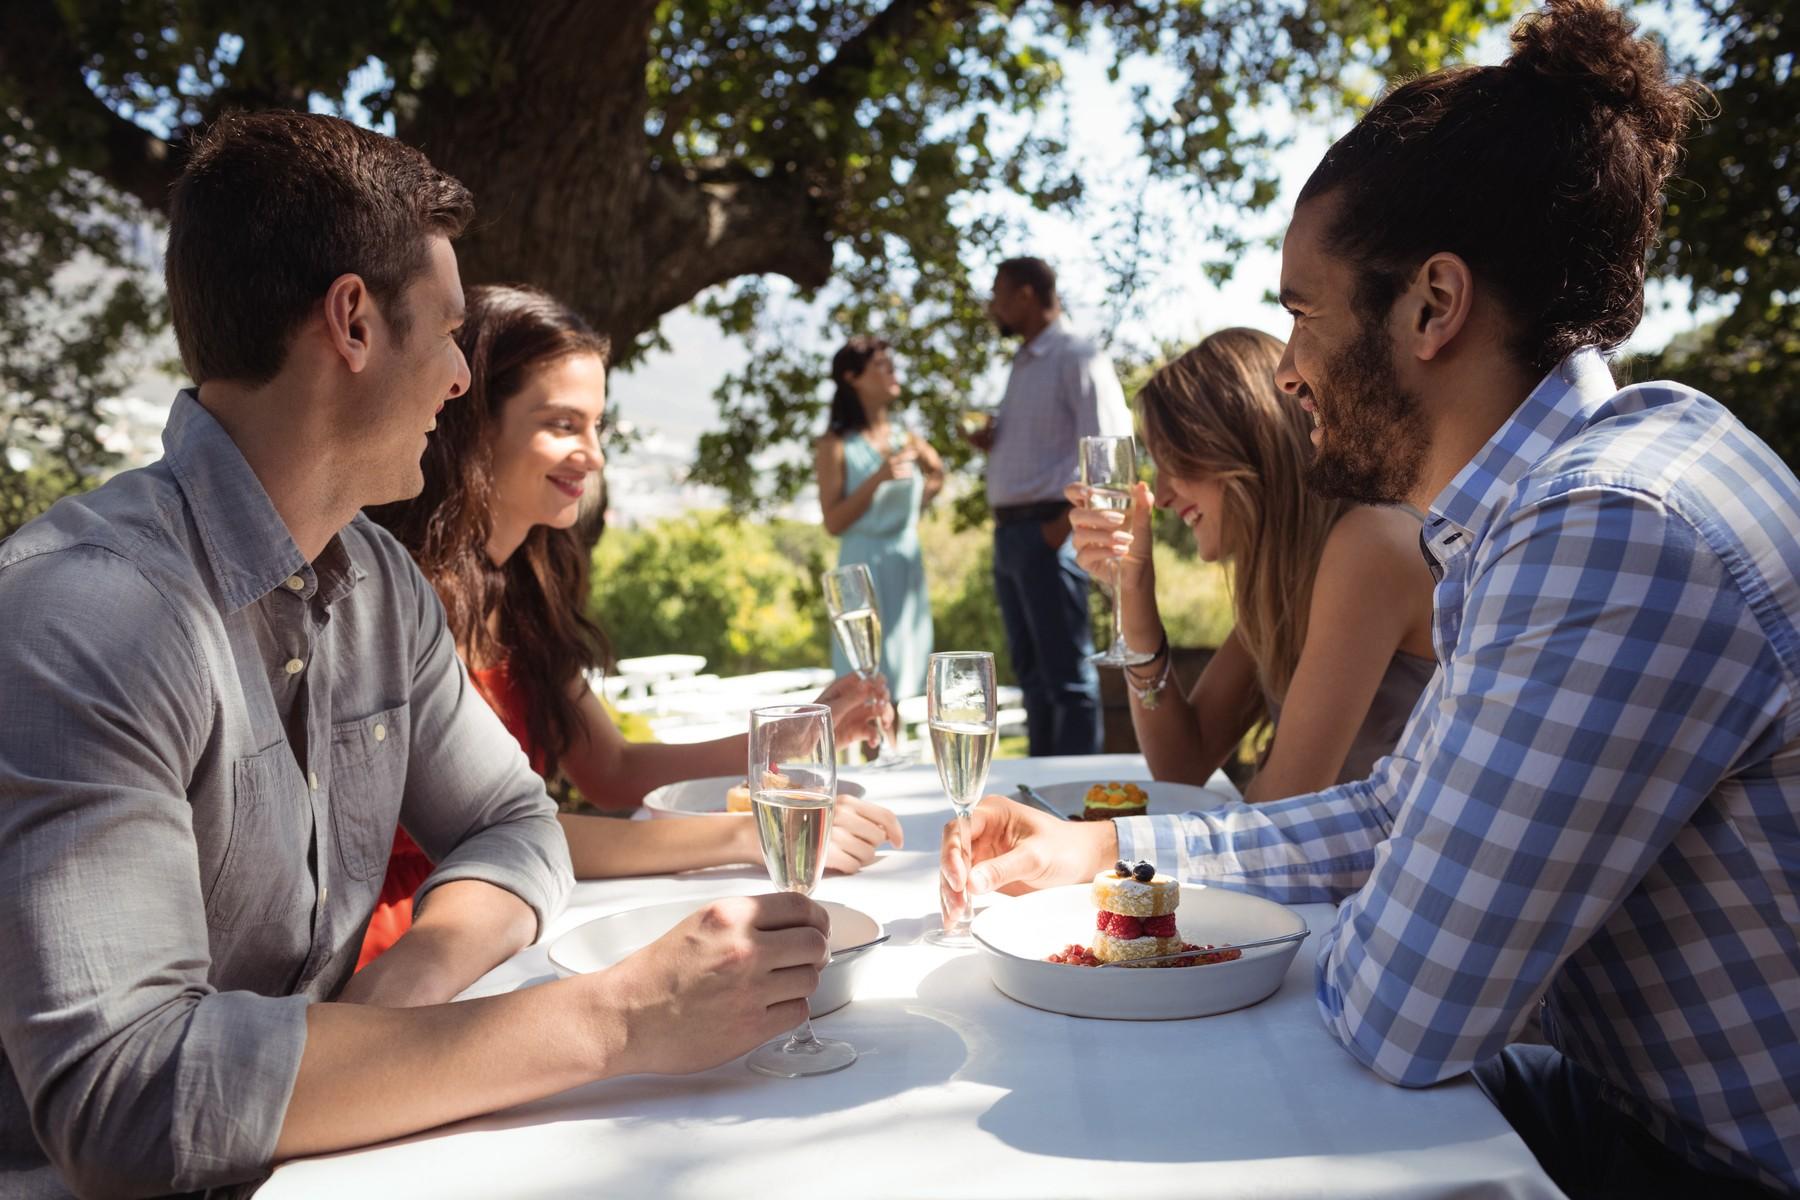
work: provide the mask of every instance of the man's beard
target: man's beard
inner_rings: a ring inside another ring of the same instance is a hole
[[[1016,336],[1017,332],[1013,326],[1006,322],[996,318],[995,323],[997,330],[1002,337],[1011,337]]]
[[[1312,401],[1322,420],[1323,435],[1305,475],[1308,486],[1319,495],[1375,506],[1407,502],[1422,477],[1428,433],[1418,397],[1402,388],[1393,361],[1391,344],[1378,322],[1364,326],[1352,343],[1326,363],[1331,388],[1314,393]]]

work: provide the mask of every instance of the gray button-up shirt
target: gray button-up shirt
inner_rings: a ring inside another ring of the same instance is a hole
[[[988,456],[987,489],[990,506],[1004,506],[1063,499],[1063,489],[1078,478],[1078,439],[1083,436],[1131,434],[1133,422],[1111,362],[1092,341],[1077,335],[1061,315],[1016,353],[1003,400],[996,418],[994,442]]]
[[[360,516],[308,564],[233,441],[188,391],[172,408],[162,461],[60,504],[0,545],[0,1037],[0,1193],[8,1197],[186,1192],[258,1177],[269,1166],[304,1048],[306,1005],[335,996],[352,973],[399,822],[439,865],[418,894],[455,879],[482,879],[520,896],[545,921],[559,909],[572,882],[568,851],[540,779],[463,672],[434,592],[392,536]]]

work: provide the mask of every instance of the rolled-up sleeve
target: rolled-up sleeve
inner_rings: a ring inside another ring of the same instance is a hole
[[[0,610],[16,618],[0,644],[0,850],[0,1047],[20,1089],[33,1135],[70,1186],[85,1196],[134,1196],[193,1190],[254,1178],[269,1166],[305,1045],[305,998],[217,992],[208,981],[209,939],[186,779],[207,747],[214,696],[178,612],[135,566],[101,549],[82,547],[15,563],[0,573]]]
[[[402,810],[402,825],[438,865],[417,893],[416,904],[422,906],[433,888],[455,880],[481,880],[510,892],[530,906],[537,916],[539,936],[561,909],[573,884],[570,856],[553,804],[517,742],[473,687],[456,653],[439,600],[426,581],[413,570],[413,581],[418,637],[411,696],[413,731]]]

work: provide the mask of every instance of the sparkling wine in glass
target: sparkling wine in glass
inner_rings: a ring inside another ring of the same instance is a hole
[[[881,622],[872,579],[866,564],[853,564],[826,572],[822,578],[823,590],[835,634],[853,670],[863,679],[872,680],[880,674]],[[891,746],[883,723],[878,718],[876,722],[877,758],[863,765],[869,769],[883,770],[908,765],[913,761],[911,756],[897,751]]]
[[[829,706],[810,704],[760,708],[751,712],[748,773],[752,795],[752,810],[766,866],[777,889],[810,895],[824,871],[837,789],[835,741]],[[760,1046],[745,1060],[752,1071],[785,1079],[827,1073],[848,1067],[858,1055],[848,1042],[816,1038],[808,1018],[790,1036]]]
[[[954,809],[965,855],[971,846],[970,812],[984,790],[996,742],[997,720],[993,654],[984,652],[956,652],[931,655],[927,683],[928,725],[941,784]],[[927,933],[924,940],[940,946],[964,947],[974,944],[969,932],[970,917],[966,903],[960,913],[944,912],[945,927]],[[948,896],[941,888],[940,902],[948,904]]]
[[[1080,439],[1081,480],[1088,488],[1088,507],[1103,510],[1128,511],[1132,502],[1132,491],[1138,479],[1134,441],[1130,436],[1087,436]],[[1151,660],[1155,654],[1131,649],[1126,642],[1123,631],[1121,574],[1122,564],[1115,558],[1111,564],[1112,640],[1109,648],[1089,658],[1097,665],[1119,667],[1137,665]]]

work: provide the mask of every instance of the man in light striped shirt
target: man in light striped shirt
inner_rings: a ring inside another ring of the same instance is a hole
[[[1022,338],[995,421],[969,440],[988,453],[987,494],[995,518],[994,587],[1027,715],[1029,750],[1032,755],[1094,754],[1102,749],[1101,699],[1089,623],[1088,577],[1075,561],[1065,488],[1077,480],[1078,447],[1081,436],[1131,434],[1132,421],[1111,362],[1093,342],[1077,333],[1062,312],[1054,270],[1040,258],[1022,257],[1003,261],[996,270],[989,310],[1002,335]]]
[[[992,796],[976,811],[974,872],[965,882],[953,844],[944,859],[951,893],[1079,881],[1120,857],[1287,902],[1342,901],[1318,954],[1317,993],[1322,1019],[1350,1053],[1388,1081],[1419,1087],[1471,1072],[1571,1197],[1800,1194],[1800,480],[1760,441],[1710,398],[1673,382],[1617,388],[1599,351],[1623,343],[1641,317],[1644,256],[1695,96],[1667,78],[1659,53],[1598,0],[1559,0],[1521,25],[1505,65],[1432,74],[1393,91],[1331,149],[1303,191],[1283,248],[1282,299],[1296,323],[1277,381],[1316,411],[1314,484],[1336,495],[1430,507],[1421,547],[1437,578],[1435,641],[1440,668],[1395,752],[1367,780],[1272,804],[1066,827]],[[1514,1043],[1537,1012],[1548,1046]]]

